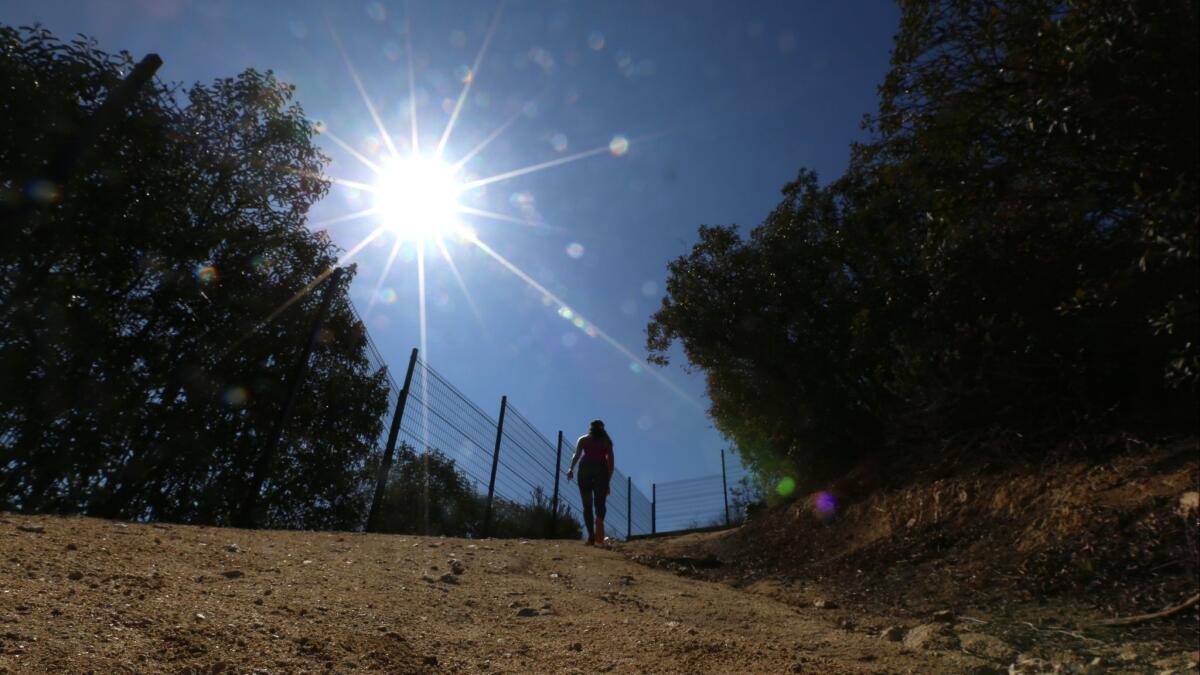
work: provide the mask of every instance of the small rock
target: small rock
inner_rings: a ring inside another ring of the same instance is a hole
[[[196,613],[194,616],[195,619],[199,621],[203,621],[207,619],[207,617],[202,613]]]
[[[853,631],[857,625],[853,621],[843,618],[838,621],[838,627],[844,630],[849,631]]]
[[[227,552],[236,553],[241,551],[240,547],[236,543],[233,543],[226,545],[225,549]]]
[[[449,559],[449,566],[452,573],[456,575],[460,575],[465,573],[466,569],[465,565],[460,561],[456,559]]]
[[[911,649],[956,649],[959,642],[958,638],[946,624],[940,623],[920,625],[908,631],[903,640],[904,645]]]
[[[79,571],[73,571],[68,574],[68,579],[75,581],[77,581],[83,578],[83,573]]]
[[[888,641],[897,642],[902,640],[905,633],[904,629],[899,626],[891,626],[880,632],[880,638]]]
[[[818,609],[834,609],[838,608],[838,604],[832,600],[824,599],[818,599],[813,602],[813,606]]]
[[[73,543],[68,543],[65,548],[69,551],[73,551],[77,550],[77,545]]]
[[[234,579],[239,578],[244,576],[243,572],[239,570],[229,570],[221,573],[222,576],[228,579]]]
[[[423,660],[424,665],[431,666],[438,666],[438,658],[434,655],[426,655]]]
[[[934,612],[931,616],[931,620],[940,622],[951,623],[954,621],[955,615],[953,611],[948,609],[942,609]]]
[[[568,646],[569,651],[581,652],[583,647],[581,642],[575,642]]]
[[[967,633],[959,636],[962,649],[968,653],[997,661],[1010,662],[1016,657],[1017,650],[1002,640],[993,636],[980,633]]]
[[[515,616],[522,617],[531,617],[539,615],[539,610],[532,608],[526,607],[518,610],[515,614]]]
[[[18,525],[17,528],[20,531],[31,533],[38,533],[40,534],[45,532],[45,528],[43,526],[31,525]]]
[[[444,573],[437,579],[441,582],[451,584],[455,584],[459,583],[457,578],[454,574],[450,573]]]

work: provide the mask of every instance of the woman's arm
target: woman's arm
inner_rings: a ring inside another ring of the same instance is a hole
[[[570,460],[570,467],[567,473],[567,479],[570,480],[574,477],[574,469],[582,451],[581,439],[577,440],[575,451]]]

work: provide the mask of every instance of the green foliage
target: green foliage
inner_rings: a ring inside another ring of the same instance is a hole
[[[541,487],[537,486],[532,491],[530,503],[524,504],[505,499],[497,498],[493,505],[492,524],[488,535],[500,538],[547,538],[552,518],[554,518],[554,538],[567,539],[582,539],[582,524],[570,512],[565,503],[560,502],[557,514],[553,515],[551,498],[547,496]]]
[[[152,80],[98,137],[94,148],[64,184],[47,183],[52,158],[87,125],[91,115],[132,66],[129,54],[108,55],[83,39],[64,44],[42,29],[0,30],[0,204],[4,217],[0,275],[0,502],[12,508],[227,524],[239,508],[267,433],[284,399],[286,374],[302,349],[319,299],[315,293],[301,299],[264,326],[262,321],[336,261],[337,250],[324,235],[311,233],[304,224],[308,209],[329,187],[320,177],[326,159],[312,142],[313,130],[292,100],[293,90],[270,74],[253,71],[183,91]],[[339,288],[263,497],[269,525],[286,527],[358,527],[364,511],[368,463],[387,405],[386,374],[373,368],[366,355],[366,333]]]
[[[455,466],[455,461],[436,449],[419,455],[408,444],[401,444],[391,470],[381,510],[378,531],[439,536],[465,536],[476,531],[483,514],[483,504],[466,475]]]
[[[391,470],[381,512],[378,531],[387,532],[475,538],[482,535],[482,522],[486,507],[486,495],[477,492],[468,477],[456,466],[455,461],[436,449],[419,455],[409,446],[404,444],[399,448]],[[544,538],[548,537],[553,512],[551,500],[540,487],[534,487],[529,505],[496,496],[493,502],[491,525],[487,535],[499,538]],[[565,504],[560,504],[554,530],[557,538],[582,538],[582,525],[569,514]]]
[[[997,426],[1064,433],[1080,425],[1193,427],[1200,374],[1197,260],[1197,9],[1190,1],[1101,3],[1034,1],[1003,3],[925,0],[905,3],[890,72],[881,88],[879,114],[866,120],[871,140],[853,148],[847,173],[823,187],[809,171],[784,188],[784,201],[745,239],[732,227],[703,227],[693,251],[670,264],[666,299],[648,327],[648,349],[659,363],[677,340],[690,363],[705,372],[717,428],[736,441],[744,458],[761,473],[825,480],[864,456],[905,441]]]

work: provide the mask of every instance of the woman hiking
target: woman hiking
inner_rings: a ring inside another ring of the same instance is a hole
[[[584,544],[591,545],[605,545],[604,522],[606,511],[606,499],[610,491],[609,484],[614,468],[613,442],[605,430],[603,421],[597,419],[590,423],[588,434],[579,438],[567,474],[568,480],[572,480],[577,461],[579,464],[578,486],[580,491],[585,525],[588,537]],[[595,509],[595,522],[593,527],[593,501]]]

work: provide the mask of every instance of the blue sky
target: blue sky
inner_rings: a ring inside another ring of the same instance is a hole
[[[410,2],[409,8],[420,146],[436,148],[470,68],[495,19],[495,30],[444,152],[454,162],[511,118],[516,122],[465,166],[466,175],[478,179],[628,141],[624,155],[607,151],[489,184],[462,197],[465,204],[536,225],[470,215],[463,218],[481,240],[613,340],[587,334],[562,317],[562,308],[471,243],[448,237],[447,244],[479,317],[435,246],[426,243],[427,361],[493,415],[502,393],[548,436],[582,434],[589,419],[604,418],[615,441],[618,464],[649,494],[649,484],[720,472],[719,449],[726,445],[707,418],[702,375],[685,371],[682,357],[654,377],[611,343],[644,358],[645,323],[661,300],[668,261],[688,251],[700,224],[757,225],[778,201],[779,188],[805,166],[829,179],[843,170],[863,114],[873,111],[899,14],[891,2],[508,2],[497,17],[497,2]],[[185,2],[158,0],[39,3],[0,1],[0,21],[11,24],[41,23],[64,38],[81,32],[97,38],[102,49],[163,56],[162,80],[188,83],[233,75],[246,68],[269,69],[294,85],[306,113],[364,156],[379,162],[388,152],[330,32],[336,31],[385,127],[403,152],[412,136],[404,2]],[[395,238],[386,232],[358,255],[359,273],[351,292],[385,358],[399,371],[420,339],[415,245],[405,244],[386,277],[381,277]],[[336,185],[310,216],[315,224],[371,207],[372,193]],[[332,176],[372,185],[375,174],[327,136],[320,137]],[[328,225],[333,240],[348,250],[381,224],[375,215]]]

